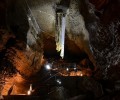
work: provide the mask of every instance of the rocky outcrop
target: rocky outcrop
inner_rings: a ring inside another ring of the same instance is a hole
[[[119,0],[114,1],[112,0],[110,2],[109,0],[109,5],[102,9],[103,11],[100,16],[97,16],[95,12],[95,9],[93,5],[89,5],[88,7],[88,11],[85,12],[87,13],[83,13],[83,16],[89,15],[87,16],[89,17],[84,17],[85,18],[86,26],[89,32],[90,40],[90,47],[93,54],[97,62],[97,66],[98,64],[99,68],[103,68],[105,73],[104,72],[105,76],[107,73],[107,69],[108,69],[113,66],[119,65],[119,55],[120,57],[119,48],[120,50],[119,41],[119,32],[120,22],[119,18],[120,16],[118,12],[119,12],[118,10],[120,6]],[[118,69],[116,68],[115,68],[116,70]],[[100,9],[99,11],[101,11]]]
[[[0,33],[1,38],[0,41],[1,42],[0,47],[0,56],[1,56],[0,60],[1,68],[0,66],[1,71],[4,75],[2,76],[7,79],[9,79],[5,83],[3,95],[4,94],[8,93],[5,90],[8,87],[7,91],[14,83],[14,78],[16,77],[15,74],[19,74],[23,80],[26,80],[31,76],[38,72],[41,68],[42,61],[43,55],[42,39],[40,34],[36,36],[36,34],[34,34],[34,30],[32,26],[29,25],[27,17],[25,10],[22,6],[21,8],[20,2],[18,2],[17,3],[13,0],[7,2],[8,11],[7,16],[7,21],[8,29],[1,30]],[[18,91],[13,94],[19,94],[23,93],[20,91],[24,91],[25,93],[24,89],[22,90],[20,90],[20,88],[24,88],[24,82],[22,81],[16,83],[16,88],[18,88]],[[21,16],[17,16],[19,15],[18,12],[22,15]],[[29,30],[28,29],[29,26],[30,26]],[[9,30],[10,32],[6,31]],[[21,86],[18,85],[21,84]],[[13,4],[15,3],[16,5]],[[9,77],[12,76],[14,77]],[[4,13],[6,13],[5,11]],[[2,80],[4,81],[6,80]],[[16,7],[17,6],[17,9]]]

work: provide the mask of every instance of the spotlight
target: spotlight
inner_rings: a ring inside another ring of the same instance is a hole
[[[69,68],[66,68],[67,71],[69,71]]]
[[[83,76],[82,72],[80,75],[81,76]]]
[[[78,69],[76,68],[75,66],[74,70]]]
[[[29,95],[31,95],[33,91],[32,86],[32,84],[30,84],[30,87],[27,93]]]
[[[29,89],[27,93],[29,95],[31,95],[31,91]]]
[[[61,84],[62,83],[60,79],[57,79],[56,81],[60,86]]]
[[[49,70],[51,69],[51,65],[49,63],[45,65],[45,67],[48,71]]]

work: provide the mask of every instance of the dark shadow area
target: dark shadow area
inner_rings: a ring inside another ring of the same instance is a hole
[[[7,13],[6,11],[7,15],[6,17],[7,23],[7,25],[14,34],[18,40],[21,40],[25,42],[26,44],[27,39],[26,39],[28,28],[29,30],[29,25],[27,15],[28,11],[26,10],[28,10],[26,4],[24,0],[17,1],[15,0],[7,0]]]
[[[0,0],[0,28],[6,27],[6,14],[7,8],[6,1],[8,0]]]
[[[55,38],[53,37],[48,37],[47,39],[47,36],[43,36],[43,46],[44,44],[43,48],[44,54],[43,54],[45,58],[54,58],[59,59],[60,57],[59,51],[58,53],[56,49],[56,45]]]
[[[71,62],[79,62],[79,61],[84,59],[87,58],[88,59],[89,58],[87,54],[78,47],[74,42],[75,41],[73,41],[69,39],[68,38],[67,36],[65,39],[64,57],[64,60]],[[59,53],[56,49],[56,45],[55,38],[53,37],[48,37],[48,39],[45,35],[43,38],[44,49],[43,47],[44,55],[44,57],[48,59],[50,58],[54,58],[58,59],[62,58],[60,56],[60,51]]]

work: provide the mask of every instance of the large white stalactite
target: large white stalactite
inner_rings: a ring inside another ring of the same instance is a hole
[[[56,42],[56,49],[59,53],[60,51],[60,56],[61,56],[63,60],[64,56],[64,51],[65,37],[65,25],[66,21],[65,20],[65,15],[64,17],[63,13],[57,13],[57,21],[58,21],[57,25],[57,29]]]

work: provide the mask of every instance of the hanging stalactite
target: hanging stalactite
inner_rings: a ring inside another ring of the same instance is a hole
[[[65,17],[63,13],[62,12],[58,12],[60,13],[57,13],[57,29],[56,42],[56,49],[59,53],[60,51],[60,55],[63,59],[64,57],[64,50],[65,36]]]

